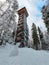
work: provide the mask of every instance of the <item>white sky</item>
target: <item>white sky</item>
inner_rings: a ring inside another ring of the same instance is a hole
[[[1,2],[5,2],[7,0],[0,0]]]

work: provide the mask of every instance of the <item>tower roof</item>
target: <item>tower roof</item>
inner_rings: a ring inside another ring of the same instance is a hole
[[[26,8],[24,6],[22,9],[18,10],[18,14],[20,14],[24,12],[26,15],[26,17],[28,17],[28,13]]]

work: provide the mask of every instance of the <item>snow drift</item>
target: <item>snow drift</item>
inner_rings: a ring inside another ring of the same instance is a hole
[[[12,45],[8,44],[4,47],[0,47],[0,65],[49,65],[49,52],[45,51],[41,51],[43,50],[40,51],[37,51],[30,48],[25,48],[27,47],[23,48],[18,48],[17,45]]]

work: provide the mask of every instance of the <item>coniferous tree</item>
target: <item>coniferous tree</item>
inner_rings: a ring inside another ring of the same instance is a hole
[[[49,38],[49,0],[47,0],[46,5],[45,4],[42,8],[42,12],[41,10],[42,14],[42,17],[47,28],[47,30],[48,34],[47,32]],[[48,43],[49,43],[49,42],[48,41]],[[48,46],[49,46],[49,45],[48,44]]]
[[[42,12],[41,10],[42,14],[42,17],[47,28],[48,34],[49,32],[49,0],[47,0],[46,5],[45,4],[42,8]]]
[[[43,34],[39,27],[38,28],[39,33],[41,40],[43,38]]]
[[[6,41],[10,42],[9,41],[11,42],[12,41],[13,43],[14,39],[12,37],[12,33],[15,32],[16,34],[16,29],[17,27],[15,18],[16,16],[16,14],[15,14],[18,8],[18,5],[17,0],[6,0],[6,2],[3,2],[5,3],[1,5],[0,8],[0,43],[3,39],[3,43],[6,43]]]
[[[40,43],[39,41],[39,38],[37,32],[36,26],[33,22],[32,29],[32,36],[35,49],[38,50],[40,48],[38,47]]]
[[[41,43],[41,48],[44,49],[45,49],[45,43],[44,39],[43,34],[39,27],[38,26],[38,30]]]

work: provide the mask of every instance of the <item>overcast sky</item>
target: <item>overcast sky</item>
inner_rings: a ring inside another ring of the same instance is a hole
[[[44,4],[45,4],[45,0],[17,0],[19,5],[19,9],[25,6],[26,7],[29,14],[28,19],[27,17],[27,22],[29,27],[29,31],[31,31],[31,28],[33,21],[38,27],[39,25],[42,30],[46,30],[45,26],[42,19],[41,9]],[[6,0],[0,0],[0,1],[4,2]]]

